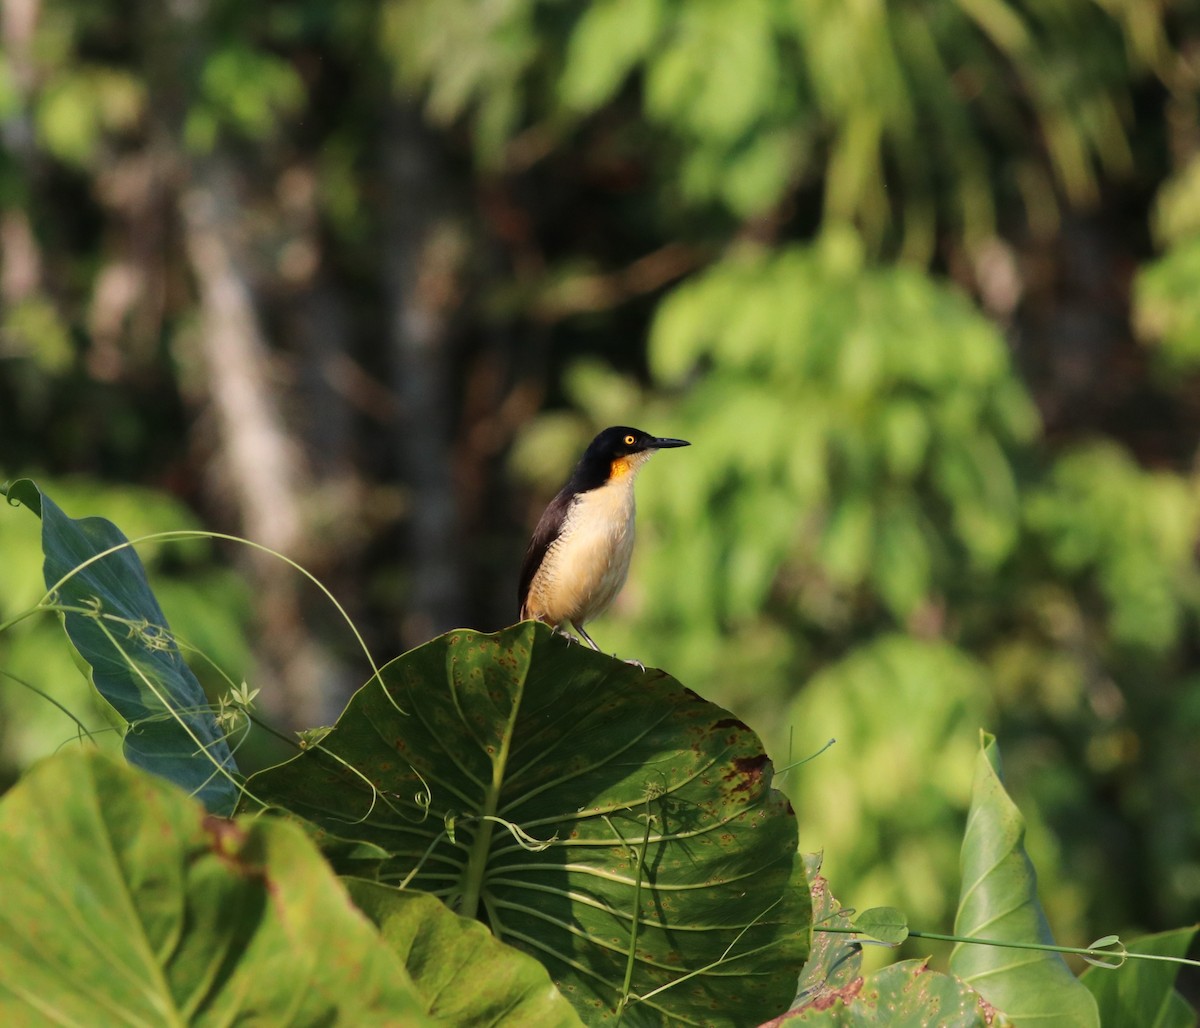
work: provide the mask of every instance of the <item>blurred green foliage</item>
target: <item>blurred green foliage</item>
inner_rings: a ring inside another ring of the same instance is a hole
[[[677,388],[704,361],[706,370],[675,413],[707,455],[695,470],[705,481],[688,484],[686,468],[671,476],[692,505],[677,514],[692,521],[710,521],[719,576],[710,591],[692,590],[689,623],[708,616],[733,625],[762,608],[781,568],[791,556],[820,565],[827,574],[795,591],[797,607],[809,621],[838,617],[866,588],[895,619],[909,618],[929,599],[933,583],[960,571],[993,569],[1010,554],[1016,537],[1017,505],[1011,450],[1034,434],[1037,418],[1010,370],[1001,337],[962,297],[913,272],[864,270],[845,249],[827,245],[818,253],[796,248],[726,260],[683,286],[661,307],[650,340],[651,367],[666,388]],[[748,538],[757,554],[738,553]]]
[[[802,840],[802,848],[817,846],[855,882],[855,905],[861,910],[883,902],[901,907],[913,923],[952,924],[958,898],[945,886],[958,878],[958,854],[953,847],[927,844],[929,839],[953,839],[962,832],[962,813],[970,798],[974,731],[979,725],[993,723],[995,714],[985,669],[961,651],[943,642],[918,640],[904,634],[888,633],[866,642],[811,677],[775,728],[775,752],[797,761],[817,753],[832,738],[831,748],[786,774],[785,787],[811,819],[811,837]],[[1061,895],[1054,905],[1064,912]]]
[[[184,132],[187,143],[200,152],[211,150],[222,125],[226,125],[236,133],[253,140],[268,139],[277,132],[280,118],[298,110],[304,98],[304,86],[299,74],[291,64],[277,57],[251,48],[239,41],[215,51],[207,57],[200,78],[199,98],[189,111]]]
[[[486,164],[502,162],[506,142],[529,125],[560,135],[613,102],[634,81],[642,117],[668,162],[664,193],[692,206],[716,201],[738,216],[764,214],[805,184],[824,183],[826,220],[856,223],[873,250],[888,238],[912,259],[929,260],[940,225],[976,245],[995,231],[997,196],[1016,192],[1038,231],[1053,231],[1060,203],[1095,197],[1101,170],[1126,170],[1132,162],[1128,126],[1130,72],[1161,63],[1166,43],[1161,17],[1136,5],[1106,7],[1081,0],[1040,8],[1006,2],[951,5],[931,13],[877,0],[861,4],[702,0],[603,0],[569,12],[536,0],[489,5],[485,16],[471,0],[394,0],[389,6],[390,39],[403,79],[427,86],[431,115],[446,122],[470,111],[477,148]]]
[[[36,122],[40,141],[47,151],[69,164],[86,167],[95,159],[105,133],[119,132],[132,127],[144,112],[144,84],[130,74],[109,67],[67,67],[45,85],[36,110]]]
[[[1200,303],[1195,286],[1200,277],[1200,156],[1194,158],[1163,186],[1159,194],[1153,225],[1157,239],[1167,252],[1142,270],[1136,284],[1136,324],[1145,339],[1159,343],[1170,367],[1176,370],[1194,368],[1200,361]]]
[[[1155,655],[1168,653],[1179,640],[1188,614],[1195,615],[1200,597],[1200,578],[1191,558],[1200,525],[1200,498],[1193,483],[1174,473],[1141,471],[1125,451],[1111,443],[1098,443],[1062,454],[1041,486],[1031,491],[1024,511],[1028,527],[1041,543],[1054,568],[1081,593],[1090,588],[1100,596],[1107,621],[1106,633],[1115,649],[1136,648]]]

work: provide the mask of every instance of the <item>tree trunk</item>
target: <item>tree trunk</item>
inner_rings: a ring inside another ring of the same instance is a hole
[[[238,210],[232,172],[219,158],[193,164],[193,181],[180,202],[186,249],[200,293],[201,328],[199,345],[220,448],[220,475],[229,488],[245,536],[304,564],[314,550],[306,530],[302,498],[312,490],[299,447],[284,422],[251,288],[233,242],[237,238]],[[343,689],[338,670],[321,644],[306,631],[300,602],[305,580],[289,565],[263,553],[249,561],[255,580],[257,610],[261,635],[259,650],[270,685],[262,694],[270,712],[290,727],[309,727],[328,722],[340,707]]]
[[[391,377],[399,404],[395,448],[401,476],[410,493],[402,567],[408,586],[401,634],[405,646],[415,645],[464,622],[464,558],[455,474],[456,404],[450,322],[459,291],[459,276],[465,248],[442,189],[444,175],[433,140],[412,105],[400,99],[387,120],[384,169],[388,197],[384,266],[389,307]]]

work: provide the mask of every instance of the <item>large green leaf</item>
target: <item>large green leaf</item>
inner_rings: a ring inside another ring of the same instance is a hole
[[[0,1024],[159,1026],[253,1024],[423,1025],[427,1022],[403,964],[352,902],[300,827],[272,818],[225,820],[214,817],[172,785],[88,750],[69,749],[37,765],[0,803]]]
[[[8,485],[7,497],[28,507],[42,518],[43,572],[47,588],[55,591],[59,603],[71,609],[62,616],[69,639],[89,667],[92,684],[115,713],[124,732],[124,752],[129,761],[178,784],[199,797],[213,813],[231,814],[237,799],[234,759],[210,711],[203,689],[183,659],[163,613],[149,585],[142,563],[122,532],[105,518],[71,519],[29,479],[21,479]]]
[[[1118,968],[1089,967],[1080,978],[1096,999],[1103,1025],[1120,1025],[1124,1028],[1192,1028],[1197,1022],[1196,1012],[1173,987],[1181,965],[1167,961],[1130,959]],[[1198,928],[1192,925],[1136,939],[1127,945],[1128,952],[1173,957],[1185,957]]]
[[[954,934],[1007,942],[1053,944],[1053,939],[1037,895],[1036,872],[1024,849],[1025,820],[1004,789],[995,737],[981,732],[981,750],[978,757],[968,820],[961,851],[962,884]],[[1057,953],[985,945],[959,943],[950,957],[950,970],[974,987],[988,1002],[1020,1025],[1091,1026],[1099,1026],[1096,1002]]]
[[[432,894],[409,889],[404,890],[361,879],[344,880],[357,906],[379,927],[384,938],[403,959],[427,1011],[443,1023],[457,1025],[486,1025],[492,1028],[577,1028],[583,1024],[573,1008],[552,984],[544,967],[536,960],[498,941],[482,923],[457,916]]]
[[[379,879],[437,893],[462,915],[485,919],[499,939],[536,955],[587,1022],[614,1021],[624,1002],[623,1024],[747,1024],[787,1009],[809,945],[810,903],[797,848],[796,818],[785,797],[771,788],[772,766],[755,734],[727,712],[703,700],[661,671],[644,671],[555,637],[546,626],[526,623],[493,635],[457,630],[401,657],[358,693],[321,745],[250,780],[247,790],[261,801],[281,805],[342,837],[357,836],[393,853]]]

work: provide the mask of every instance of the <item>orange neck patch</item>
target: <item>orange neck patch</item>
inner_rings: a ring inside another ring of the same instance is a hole
[[[634,475],[651,455],[648,450],[614,459],[611,463],[609,481],[617,480]]]

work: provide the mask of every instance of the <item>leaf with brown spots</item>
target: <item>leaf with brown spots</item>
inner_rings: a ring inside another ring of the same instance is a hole
[[[832,894],[827,880],[820,874],[822,854],[805,854],[805,863],[812,896],[814,934],[811,954],[802,972],[794,1008],[810,1005],[821,1008],[830,1004],[832,999],[857,982],[861,985],[862,946],[855,936],[846,932],[853,927],[850,915]]]
[[[659,671],[643,671],[553,636],[546,626],[526,623],[493,635],[455,631],[397,659],[356,695],[320,747],[254,777],[248,789],[343,838],[360,838],[391,853],[378,878],[438,894],[460,913],[485,921],[500,939],[537,957],[587,1023],[746,1025],[788,1008],[809,943],[810,899],[798,851],[796,818],[783,795],[771,788],[772,765],[748,727]],[[426,782],[433,794],[427,811],[419,796]]]
[[[770,1023],[770,1028],[798,1028],[802,1025],[820,1025],[829,1028],[928,1028],[933,1025],[943,1028],[987,1028],[992,1025],[994,1013],[979,995],[957,978],[930,970],[924,960],[908,960],[891,965],[864,978],[857,978],[838,989],[829,991]]]

